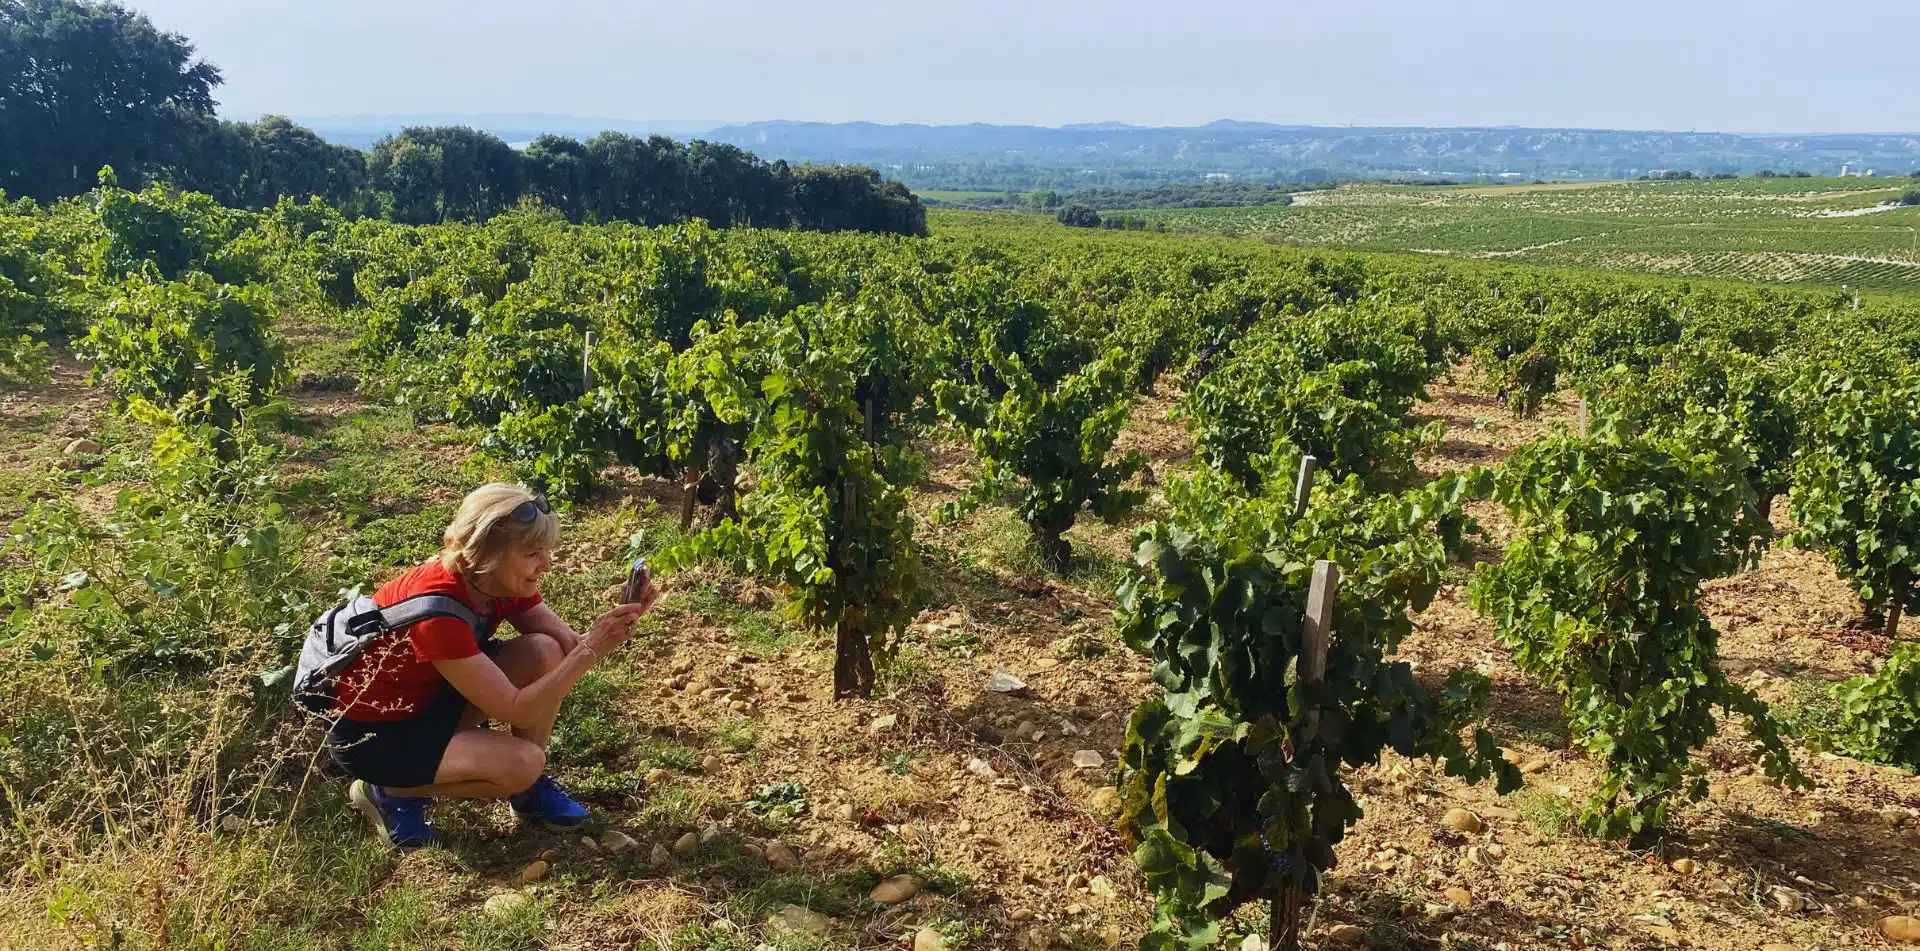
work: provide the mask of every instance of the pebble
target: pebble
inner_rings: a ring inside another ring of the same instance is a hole
[[[991,692],[1004,693],[1016,693],[1025,689],[1027,685],[1021,679],[1002,670],[995,673],[988,679],[985,685],[985,689]]]
[[[558,849],[550,848],[542,852],[539,856],[540,859],[549,863],[550,865],[555,864],[559,861],[560,853]]]
[[[1474,902],[1471,892],[1465,888],[1455,886],[1444,889],[1443,894],[1450,903],[1459,908],[1471,907]]]
[[[580,845],[588,851],[599,851],[599,844],[592,838],[583,836],[580,840]]]
[[[1034,912],[1026,908],[1017,908],[1012,911],[1009,916],[1010,920],[1016,922],[1025,922],[1034,919]]]
[[[71,441],[64,447],[64,455],[70,456],[79,455],[97,455],[104,451],[101,444],[89,438],[81,437]]]
[[[765,847],[765,858],[769,866],[778,871],[792,871],[799,868],[802,863],[802,857],[792,847],[780,842],[774,842]]]
[[[1445,825],[1455,831],[1467,834],[1476,834],[1482,832],[1486,826],[1478,815],[1464,808],[1453,808],[1446,813],[1443,821]]]
[[[1238,951],[1268,951],[1266,940],[1258,934],[1251,934],[1244,937],[1238,946]]]
[[[637,846],[637,842],[622,831],[615,829],[609,829],[603,834],[602,839],[605,846],[611,852],[620,853],[631,849]]]
[[[1038,725],[1029,720],[1021,720],[1015,729],[1014,736],[1018,739],[1024,741],[1031,741],[1039,731]]]
[[[826,915],[790,904],[778,909],[769,916],[766,923],[766,929],[771,937],[795,937],[817,939],[824,938],[830,934],[835,922]]]
[[[508,892],[492,896],[486,900],[483,906],[483,911],[490,916],[503,917],[517,912],[530,904],[530,898],[522,892]]]
[[[1368,930],[1351,924],[1339,924],[1332,927],[1328,933],[1328,939],[1335,944],[1352,946],[1360,944],[1365,938]]]
[[[919,880],[909,875],[898,875],[880,882],[870,893],[870,897],[875,903],[890,906],[899,904],[911,898],[919,892],[922,886]]]
[[[1103,875],[1096,875],[1088,883],[1089,890],[1096,896],[1111,899],[1117,897],[1117,892],[1111,880]]]
[[[1535,758],[1520,765],[1520,772],[1527,775],[1535,775],[1547,771],[1552,765],[1551,760],[1544,758]]]
[[[1079,769],[1096,769],[1102,767],[1105,762],[1104,757],[1099,752],[1092,750],[1078,750],[1072,754],[1072,762]]]
[[[850,803],[840,805],[836,812],[839,818],[844,821],[852,821],[855,816],[855,807]]]
[[[1882,935],[1892,942],[1901,943],[1920,943],[1920,918],[1901,915],[1882,918],[1878,926]]]
[[[650,848],[649,859],[652,864],[661,866],[670,865],[673,861],[673,855],[667,848],[657,843]]]
[[[545,860],[537,860],[524,867],[520,873],[520,879],[523,884],[531,884],[545,878],[552,866]]]
[[[725,767],[725,762],[719,756],[710,754],[701,761],[701,769],[703,773],[710,775],[720,772]]]
[[[982,778],[992,778],[998,774],[989,763],[983,759],[976,757],[969,760],[966,768],[969,773]]]
[[[1671,868],[1677,873],[1684,875],[1690,875],[1697,871],[1698,867],[1697,862],[1689,858],[1681,858],[1674,860],[1671,864]]]
[[[1807,899],[1796,891],[1782,887],[1775,887],[1769,894],[1775,905],[1788,914],[1795,914],[1805,910],[1809,903]]]
[[[886,714],[874,718],[870,723],[868,728],[870,734],[877,734],[892,729],[898,722],[897,714]]]
[[[721,835],[721,830],[719,826],[710,824],[702,828],[699,833],[699,844],[709,844]]]
[[[683,860],[692,857],[696,852],[700,843],[699,836],[695,833],[689,832],[678,838],[672,846],[672,852],[675,857]]]
[[[944,937],[941,933],[930,928],[923,927],[916,932],[912,945],[913,951],[945,951],[946,946]]]
[[[230,813],[220,817],[219,826],[222,831],[229,834],[237,834],[244,831],[248,828],[248,823],[239,816]]]
[[[669,778],[671,774],[665,769],[656,767],[648,770],[644,775],[645,783],[649,786],[655,786],[663,782]]]

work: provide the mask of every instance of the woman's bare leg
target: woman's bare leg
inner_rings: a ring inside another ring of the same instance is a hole
[[[497,799],[510,797],[526,790],[542,774],[545,762],[545,748],[552,735],[552,720],[525,729],[515,728],[511,736],[478,727],[486,719],[483,711],[469,705],[444,755],[432,786],[387,789],[388,794],[402,796]],[[523,687],[541,678],[564,658],[558,643],[544,634],[526,634],[503,643],[494,660],[516,686]]]
[[[438,768],[435,783],[429,786],[405,788],[386,788],[385,792],[393,796],[498,799],[510,797],[526,790],[541,775],[545,765],[544,751],[529,740],[484,729],[470,728],[458,731],[451,740]]]
[[[503,643],[494,658],[496,663],[516,687],[524,687],[541,678],[565,658],[557,641],[543,634],[525,634]],[[529,741],[544,750],[549,744],[553,727],[552,718],[531,728],[514,728],[513,735]],[[470,705],[460,722],[461,729],[476,727],[487,718],[485,713]]]

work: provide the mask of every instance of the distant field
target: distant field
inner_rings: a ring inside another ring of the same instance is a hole
[[[1778,282],[1920,291],[1920,207],[1886,207],[1920,180],[1851,178],[1607,183],[1573,185],[1466,187],[1357,186],[1299,196],[1291,207],[1172,209],[1138,213],[1179,228],[1312,245],[1391,250],[1528,263]]]
[[[931,199],[940,201],[957,202],[978,199],[999,198],[1007,193],[1003,191],[973,191],[951,190],[915,190],[914,194],[923,199]]]

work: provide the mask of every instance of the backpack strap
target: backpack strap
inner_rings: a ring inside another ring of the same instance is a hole
[[[425,620],[441,617],[452,617],[464,621],[477,632],[481,631],[482,621],[468,606],[457,598],[448,595],[428,593],[410,597],[378,611],[382,625],[388,630],[395,630]]]

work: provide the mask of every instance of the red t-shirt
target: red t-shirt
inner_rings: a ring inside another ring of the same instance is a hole
[[[394,631],[377,640],[338,676],[336,684],[337,710],[348,719],[365,722],[388,722],[408,719],[422,711],[447,684],[432,662],[466,658],[481,653],[478,631],[457,618],[432,618]],[[425,594],[446,594],[460,599],[485,621],[507,620],[544,602],[541,597],[495,599],[475,596],[461,578],[445,569],[437,558],[412,569],[378,589],[372,597],[381,608],[389,607],[407,598]]]

